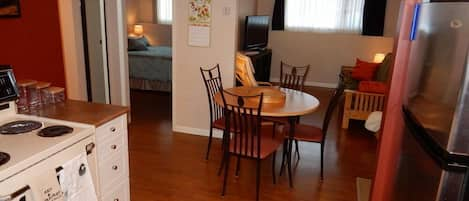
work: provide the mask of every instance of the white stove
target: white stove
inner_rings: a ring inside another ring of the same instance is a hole
[[[17,91],[14,78],[11,69],[0,69],[0,201],[8,201],[57,200],[80,200],[75,195],[75,199],[71,194],[80,189],[73,189],[85,182],[80,181],[81,177],[90,184],[94,194],[93,179],[96,184],[96,156],[93,152],[95,140],[94,134],[95,130],[94,126],[85,124],[45,118],[27,115],[18,114],[14,101],[17,97]],[[6,134],[1,132],[2,126],[16,121],[30,121],[40,123],[33,130],[17,134],[12,133]],[[43,133],[52,130],[53,137],[44,137]],[[64,130],[58,130],[53,128],[67,128]],[[71,171],[66,168],[77,168]],[[80,166],[74,166],[75,161]],[[74,178],[75,173],[80,176]],[[64,186],[65,182],[69,186]],[[63,135],[55,135],[58,133]]]

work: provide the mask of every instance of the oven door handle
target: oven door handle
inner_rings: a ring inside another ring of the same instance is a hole
[[[9,194],[11,195],[0,196],[0,201],[10,201],[23,194],[29,190],[30,190],[30,186],[28,185],[29,186],[25,186],[22,188],[13,193]]]

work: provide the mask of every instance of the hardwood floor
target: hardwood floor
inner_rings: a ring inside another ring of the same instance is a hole
[[[215,140],[209,161],[204,160],[207,143],[207,138],[203,137],[171,132],[171,96],[167,93],[132,91],[132,122],[129,128],[131,201],[168,201],[255,200],[255,164],[251,161],[242,161],[240,176],[235,178],[234,171],[235,164],[231,166],[227,188],[227,193],[225,197],[220,196],[221,191],[222,177],[216,174],[221,158],[220,140]],[[267,160],[262,163],[261,186],[261,200],[303,201],[316,200],[339,201],[356,201],[356,177],[370,178],[374,176],[376,156],[376,139],[365,130],[360,122],[354,122],[348,131],[340,129],[340,124],[337,120],[338,112],[333,118],[326,142],[325,155],[325,178],[322,183],[319,178],[320,163],[319,144],[300,143],[301,159],[293,169],[294,189],[288,188],[288,179],[286,175],[279,177],[276,185],[272,184],[271,169],[271,161]],[[307,91],[321,100],[321,108],[319,112],[301,118],[302,123],[317,125],[321,124],[325,108],[331,92],[330,90],[318,88],[308,88]],[[281,157],[277,157],[277,173],[279,172]]]

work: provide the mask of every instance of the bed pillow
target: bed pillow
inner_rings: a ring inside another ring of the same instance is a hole
[[[129,36],[129,39],[136,40],[140,41],[140,42],[144,43],[145,46],[151,46],[151,45],[148,40],[145,36],[135,37],[137,36]]]
[[[144,46],[150,46],[150,44],[148,40],[145,36],[143,36],[137,39],[146,45]]]
[[[139,39],[129,38],[128,41],[128,50],[131,51],[143,51],[148,50],[147,45],[146,46],[145,41]]]
[[[372,63],[363,61],[357,58],[356,62],[356,66],[353,68],[352,73],[352,78],[357,80],[364,81],[370,81],[374,79],[375,75],[377,69],[380,64],[378,63]]]
[[[372,81],[362,81],[359,83],[358,90],[362,92],[375,93],[384,94],[386,91],[386,84],[382,82]]]

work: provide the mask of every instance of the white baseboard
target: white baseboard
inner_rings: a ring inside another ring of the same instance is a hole
[[[310,81],[306,81],[305,84],[307,86],[323,87],[326,88],[335,88],[337,87],[337,83],[328,83],[318,82]],[[271,82],[279,82],[280,80],[280,78],[270,78]]]
[[[209,131],[208,129],[192,128],[194,127],[178,126],[177,125],[173,127],[173,132],[175,132],[187,134],[202,136],[204,136],[208,137],[209,135]],[[223,132],[222,131],[218,129],[214,129],[213,132],[213,137],[222,139],[222,136]]]

